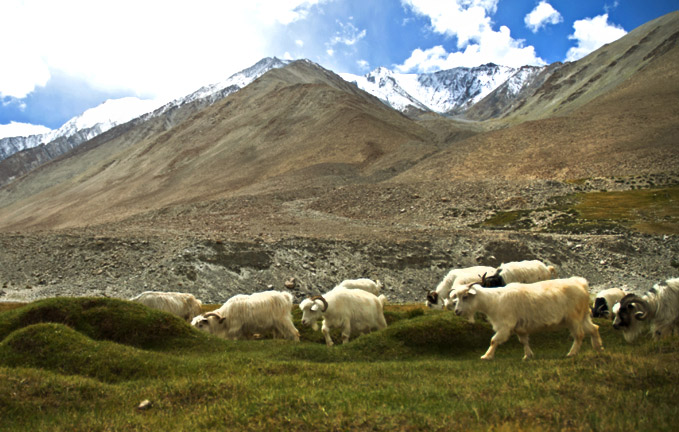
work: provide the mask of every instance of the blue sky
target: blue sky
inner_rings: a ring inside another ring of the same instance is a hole
[[[677,9],[677,0],[342,0],[196,0],[188,1],[163,0],[1,0],[0,11],[0,137],[54,130],[71,118],[109,99],[129,96],[166,101],[188,94],[204,85],[220,81],[270,55],[288,59],[308,58],[336,72],[363,74],[382,66],[405,73],[428,72],[460,66],[470,67],[490,62],[511,66],[575,60],[651,20]]]

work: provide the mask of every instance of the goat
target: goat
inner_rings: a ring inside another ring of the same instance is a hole
[[[590,319],[588,283],[584,278],[572,277],[568,279],[547,280],[531,284],[512,283],[504,287],[490,289],[482,287],[478,283],[457,288],[453,293],[449,307],[454,304],[455,315],[469,315],[478,311],[486,315],[495,332],[488,350],[480,359],[487,360],[493,359],[498,346],[507,341],[512,334],[516,334],[519,340],[524,346],[524,360],[530,359],[534,355],[529,345],[529,335],[544,328],[567,326],[574,340],[573,344],[567,356],[575,356],[579,350],[585,335],[589,335],[593,348],[597,351],[603,350],[601,338],[597,326]]]
[[[484,275],[481,285],[487,288],[504,286],[510,283],[518,282],[521,283],[532,283],[556,278],[557,272],[555,267],[546,265],[542,262],[538,260],[528,260],[524,261],[512,262],[502,264],[496,269],[494,274],[487,277]]]
[[[425,303],[429,308],[438,309],[443,309],[445,301],[448,298],[451,291],[460,286],[481,281],[483,275],[495,271],[495,268],[486,266],[475,266],[471,267],[454,269],[450,271],[438,285],[434,291],[427,291],[427,298]]]
[[[379,280],[374,281],[370,279],[366,278],[361,278],[357,279],[350,279],[342,281],[338,286],[343,286],[350,289],[360,289],[373,294],[373,295],[378,296],[383,286],[382,282]]]
[[[371,331],[386,328],[387,324],[382,311],[387,298],[383,295],[377,296],[365,291],[347,288],[339,285],[324,295],[307,298],[300,303],[299,307],[302,312],[302,323],[307,326],[311,326],[314,331],[318,329],[317,321],[322,318],[322,330],[327,346],[332,346],[333,342],[330,333],[332,328],[342,328],[342,343],[348,342],[352,332],[359,333],[367,333]]]
[[[248,295],[237,295],[231,298],[216,310],[194,318],[192,324],[199,329],[226,339],[235,340],[246,338],[252,338],[254,334],[273,333],[275,337],[279,335],[290,340],[299,341],[299,333],[293,324],[291,312],[293,297],[291,293],[272,290]]]
[[[622,330],[626,342],[633,342],[647,327],[655,340],[675,331],[679,325],[679,278],[665,280],[665,285],[656,284],[641,297],[634,294],[627,294],[614,307],[613,311],[616,315],[613,326],[616,330]]]
[[[202,313],[202,305],[201,301],[196,299],[192,294],[175,292],[168,292],[146,291],[130,299],[131,301],[142,304],[148,307],[166,312],[180,317],[189,322],[196,316]]]
[[[608,318],[614,318],[615,314],[612,311],[614,305],[620,301],[626,294],[621,288],[611,288],[609,289],[603,290],[598,293],[594,301],[592,308],[592,317],[597,318],[601,317]]]

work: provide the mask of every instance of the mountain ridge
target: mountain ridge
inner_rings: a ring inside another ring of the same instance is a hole
[[[111,223],[149,211],[190,203],[264,194],[304,195],[308,190],[325,190],[331,197],[339,187],[358,190],[384,183],[414,184],[491,179],[502,181],[567,181],[580,178],[670,172],[676,164],[677,154],[672,137],[676,129],[676,113],[662,109],[673,104],[677,82],[671,68],[677,65],[677,47],[671,44],[679,13],[665,17],[590,55],[581,63],[554,66],[554,70],[518,70],[542,79],[536,90],[519,82],[515,89],[502,85],[494,90],[525,95],[529,99],[514,109],[529,121],[518,121],[516,116],[489,122],[464,121],[430,112],[408,117],[338,75],[305,59],[271,68],[238,91],[210,102],[200,97],[113,128],[42,167],[0,189],[0,229],[39,228],[63,228],[95,223]],[[600,71],[614,73],[639,57],[645,59],[640,67],[628,69],[622,85]],[[545,94],[554,95],[560,106],[559,116],[544,108]],[[657,123],[642,121],[647,112],[635,110],[637,105],[663,118]],[[585,87],[593,99],[570,98]],[[608,104],[605,96],[620,99]],[[492,91],[481,102],[492,99]],[[649,96],[660,101],[654,105]]]

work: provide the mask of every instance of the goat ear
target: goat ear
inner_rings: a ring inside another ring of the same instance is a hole
[[[477,293],[476,289],[472,287],[472,288],[469,289],[468,294],[471,295],[476,295]]]
[[[313,304],[310,309],[311,311],[315,312],[319,310],[319,306],[317,304]]]

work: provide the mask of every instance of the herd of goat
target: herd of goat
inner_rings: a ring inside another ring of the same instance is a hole
[[[538,260],[504,263],[499,268],[479,266],[451,270],[433,291],[427,290],[426,304],[429,308],[450,310],[473,323],[476,312],[484,314],[495,332],[488,351],[480,358],[491,361],[498,346],[515,334],[524,347],[524,359],[532,358],[533,353],[529,345],[529,335],[546,328],[565,327],[569,330],[574,342],[567,356],[576,356],[585,337],[589,335],[594,351],[603,351],[601,338],[592,317],[613,318],[613,328],[621,331],[629,343],[647,330],[655,339],[670,334],[679,328],[679,278],[669,279],[663,284],[657,284],[641,296],[616,288],[599,291],[591,307],[588,281],[580,276],[558,279],[556,269]],[[202,313],[202,303],[191,294],[147,291],[130,300],[180,316],[199,329],[225,339],[250,339],[261,333],[299,342],[299,333],[292,321],[293,296],[287,292],[271,290],[247,295],[235,295],[214,311]],[[342,342],[346,343],[352,334],[364,334],[387,327],[383,311],[387,298],[381,294],[382,282],[369,279],[344,280],[329,292],[304,299],[299,305],[302,314],[301,323],[316,331],[320,319],[322,333],[328,346],[332,346],[331,329],[341,329]]]

